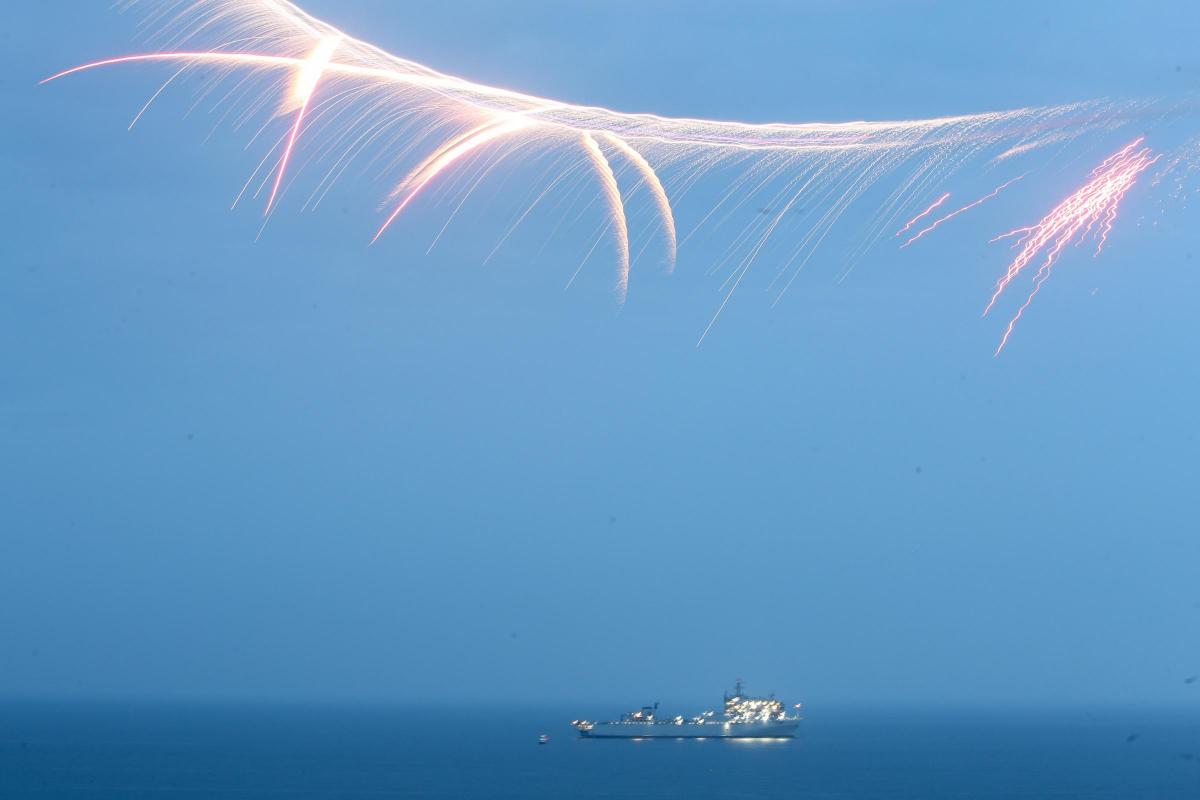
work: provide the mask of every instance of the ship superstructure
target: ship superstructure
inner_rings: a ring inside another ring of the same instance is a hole
[[[663,719],[658,718],[658,703],[622,715],[618,721],[596,722],[586,720],[573,720],[572,724],[585,738],[793,738],[801,718],[799,714],[800,704],[794,705],[795,713],[789,716],[783,702],[772,695],[766,698],[746,696],[742,681],[738,678],[733,694],[724,694],[724,711],[720,714],[710,710],[689,719],[681,715]]]

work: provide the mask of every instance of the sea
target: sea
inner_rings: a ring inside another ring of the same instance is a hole
[[[301,798],[772,798],[931,800],[978,798],[1110,798],[1114,800],[1200,800],[1200,713],[1078,710],[937,712],[808,709],[799,737],[790,741],[581,740],[570,727],[567,709],[163,704],[0,702],[0,800],[38,799]]]

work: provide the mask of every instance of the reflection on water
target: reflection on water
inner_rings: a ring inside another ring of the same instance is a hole
[[[562,728],[562,709],[516,709],[493,713],[450,709],[297,707],[282,708],[0,705],[0,799],[36,797],[40,800],[168,800],[201,797],[276,800],[281,797],[448,800],[483,797],[527,800],[623,798],[821,798],[825,800],[1039,800],[1049,797],[1109,800],[1197,800],[1200,796],[1200,715],[1129,712],[1110,716],[1080,712],[941,714],[850,714],[827,709],[803,722],[797,739],[758,738],[738,739],[594,740],[564,736],[539,746],[538,733]]]

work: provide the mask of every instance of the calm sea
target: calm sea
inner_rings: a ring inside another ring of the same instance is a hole
[[[260,707],[6,705],[0,705],[0,798],[350,798],[872,798],[938,800],[945,798],[1109,798],[1116,800],[1198,800],[1200,796],[1200,714],[1047,712],[1043,713],[876,714],[810,709],[800,739],[788,742],[672,741],[589,741],[576,739],[565,723],[571,713],[548,710],[463,710]],[[547,746],[535,743],[542,731],[553,737]]]

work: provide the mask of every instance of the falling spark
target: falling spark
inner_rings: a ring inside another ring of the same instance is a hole
[[[1022,179],[1026,175],[1020,175],[1002,184],[988,194],[954,211],[939,218],[910,238],[902,245],[900,249],[906,248],[927,234],[932,232],[944,223],[965,212],[976,207],[993,198],[1010,185]]]
[[[946,192],[919,214],[911,219],[899,230],[895,234],[897,237],[911,229],[916,222],[927,216],[944,203],[950,196],[950,192]]]
[[[1090,234],[1097,240],[1094,257],[1100,254],[1117,217],[1121,201],[1141,174],[1160,159],[1162,155],[1153,155],[1150,148],[1141,146],[1144,137],[1139,137],[1110,156],[1092,171],[1089,181],[1057,206],[1036,225],[1015,229],[997,237],[993,241],[1016,236],[1020,250],[999,281],[984,311],[987,316],[1011,282],[1037,258],[1041,255],[1042,261],[1033,278],[1033,288],[1008,323],[994,355],[999,355],[1005,347],[1015,327],[1054,269],[1065,247],[1074,241],[1078,245]]]

